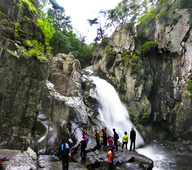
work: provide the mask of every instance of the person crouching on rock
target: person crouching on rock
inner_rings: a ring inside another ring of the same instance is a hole
[[[111,150],[112,152],[114,157],[113,147],[114,149],[113,141],[110,137],[109,135],[108,137],[108,141],[107,139],[108,144],[107,147],[107,151]]]
[[[111,149],[110,148],[107,154],[109,164],[109,168],[107,169],[112,170],[113,168],[113,154]]]
[[[71,149],[69,145],[69,144],[66,143],[64,139],[60,147],[60,153],[62,161],[63,170],[68,170],[69,164],[69,157],[71,157]]]

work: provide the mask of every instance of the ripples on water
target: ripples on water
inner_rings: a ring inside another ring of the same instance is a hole
[[[167,148],[157,144],[152,144],[154,145],[149,145],[143,148],[141,148],[137,149],[137,152],[146,156],[153,160],[154,164],[154,166],[153,170],[192,170],[192,153],[190,152],[180,152],[173,149]]]

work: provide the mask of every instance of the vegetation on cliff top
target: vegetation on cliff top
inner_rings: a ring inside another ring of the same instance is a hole
[[[89,45],[85,44],[85,38],[81,34],[77,35],[73,30],[69,16],[66,16],[65,11],[63,7],[59,6],[56,0],[40,0],[40,5],[39,10],[33,0],[19,0],[18,6],[22,9],[24,5],[28,7],[30,14],[36,17],[40,15],[40,19],[37,19],[37,24],[42,30],[45,37],[45,44],[41,44],[45,48],[43,52],[44,53],[51,50],[53,56],[59,53],[67,53],[71,52],[76,58],[80,60],[82,67],[87,66],[91,64],[92,56],[92,51],[98,40],[105,40],[106,36],[107,29],[113,26],[115,27],[120,24],[125,24],[129,23],[138,26],[143,29],[147,28],[150,24],[147,24],[155,19],[161,19],[165,17],[172,11],[176,8],[191,8],[192,0],[180,0],[176,1],[168,0],[149,1],[145,0],[141,1],[137,0],[123,0],[113,9],[108,10],[104,11],[100,11],[100,15],[105,18],[106,22],[105,26],[101,28],[101,24],[99,20],[99,17],[94,19],[89,19],[90,25],[98,24],[97,35],[95,41],[96,43]],[[148,45],[153,47],[154,43],[148,42],[148,44],[143,44],[141,51],[145,51]],[[47,4],[51,5],[46,12],[42,10]],[[126,54],[122,60],[128,60]],[[36,47],[36,43],[30,43],[34,45],[34,50]],[[16,34],[18,37],[18,33],[16,28],[16,30]],[[29,41],[33,42],[33,39],[29,39]],[[137,33],[140,34],[139,30]]]
[[[32,15],[23,17],[21,21],[15,23],[15,36],[21,40],[22,34],[26,35],[23,45],[25,45],[20,49],[26,48],[26,54],[30,56],[36,56],[38,59],[43,60],[48,56],[52,55],[54,56],[58,53],[65,53],[67,54],[71,52],[81,63],[82,67],[89,66],[91,63],[93,46],[85,44],[85,37],[78,35],[73,32],[73,28],[71,24],[70,17],[65,15],[65,11],[63,7],[59,6],[55,0],[39,0],[40,4],[39,9],[34,1],[35,0],[20,0],[18,4],[17,4],[23,13],[24,8],[27,7],[29,12]],[[27,32],[22,27],[22,22],[25,20],[32,23],[37,27],[41,28],[44,36],[44,43],[36,39]],[[43,11],[43,7],[47,5],[47,4],[51,5],[47,11]]]
[[[22,11],[23,7],[23,4],[26,4],[29,10],[32,14],[33,15],[37,15],[38,11],[37,6],[36,8],[34,0],[20,0],[18,4],[17,4]]]

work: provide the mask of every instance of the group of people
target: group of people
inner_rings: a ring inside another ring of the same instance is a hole
[[[101,136],[100,133],[96,128],[95,131],[95,136],[97,145],[97,149],[100,149],[101,147],[100,142],[102,137],[103,139],[103,150],[107,150],[110,146],[112,142],[112,147],[116,149],[117,152],[118,150],[118,146],[117,142],[119,138],[119,136],[116,131],[114,127],[113,132],[113,136],[114,142],[109,135],[107,138],[107,133],[106,126],[103,130],[102,128],[102,132]],[[134,127],[132,127],[130,133],[130,151],[133,150],[135,150],[135,143],[136,137],[136,133],[134,129]],[[120,151],[123,151],[124,146],[126,147],[126,151],[127,151],[128,139],[127,133],[125,130],[122,142],[122,150]],[[107,144],[108,142],[108,146]]]
[[[118,146],[117,141],[118,143],[119,136],[116,131],[114,127],[113,130],[113,136],[114,142],[109,135],[107,138],[107,133],[106,126],[102,131],[101,137],[99,132],[96,128],[95,130],[95,134],[97,146],[97,149],[100,149],[100,141],[102,136],[103,140],[103,150],[107,150],[107,155],[109,164],[109,168],[110,170],[113,169],[113,162],[114,154],[113,149],[115,148],[117,152],[118,150]],[[136,133],[134,129],[134,127],[132,127],[130,133],[130,151],[133,150],[135,150],[135,147]],[[123,152],[123,151],[124,145],[127,153],[128,138],[127,133],[125,130],[122,142],[122,148],[121,152]]]
[[[118,151],[118,146],[117,141],[118,143],[119,136],[115,129],[113,129],[113,141],[111,137],[107,135],[107,131],[106,126],[103,130],[102,128],[102,132],[101,136],[100,133],[96,128],[95,131],[95,137],[97,145],[96,146],[96,147],[99,151],[101,147],[100,142],[102,137],[103,139],[103,150],[108,152],[107,153],[107,154],[109,162],[109,169],[112,169],[113,163],[114,153],[113,149],[117,149],[115,150]],[[60,159],[62,159],[63,170],[67,169],[68,170],[69,161],[69,157],[71,157],[71,149],[67,143],[65,142],[63,142],[60,147],[60,155],[61,155]],[[82,137],[80,140],[81,142],[81,157],[84,162],[86,158],[86,150],[88,139],[85,135],[83,132]],[[133,150],[135,150],[135,145],[136,133],[134,129],[134,127],[133,126],[130,132],[130,151]],[[127,152],[128,139],[127,132],[124,132],[124,134],[122,142],[122,150],[121,150],[123,153],[123,149],[125,145],[125,147]]]
[[[131,140],[130,145],[130,151],[133,150],[135,150],[135,143],[136,137],[136,133],[134,129],[134,128],[133,126],[130,132],[130,142]],[[127,153],[127,149],[128,139],[127,132],[125,130],[122,143],[122,150],[121,150],[122,152],[125,144],[126,150]]]

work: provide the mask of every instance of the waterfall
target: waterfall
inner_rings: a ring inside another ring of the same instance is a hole
[[[133,126],[126,108],[125,107],[122,103],[116,91],[113,86],[106,81],[98,77],[91,76],[90,78],[91,78],[96,86],[97,96],[98,94],[99,110],[101,120],[105,123],[106,126],[112,133],[112,129],[115,128],[117,133],[119,134],[119,139],[122,143],[122,139],[125,131],[127,131],[129,143],[128,141],[128,147],[130,143],[130,131],[132,126]],[[135,128],[136,134],[136,147],[137,147],[144,144],[144,141],[139,132]]]

